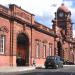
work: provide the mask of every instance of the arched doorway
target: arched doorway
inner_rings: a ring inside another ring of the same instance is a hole
[[[58,56],[63,57],[63,54],[62,45],[60,41],[57,42],[57,43],[58,55]]]
[[[27,35],[23,33],[19,33],[21,34],[18,34],[17,41],[17,51],[16,62],[17,66],[23,66],[28,65],[29,61],[29,39]]]

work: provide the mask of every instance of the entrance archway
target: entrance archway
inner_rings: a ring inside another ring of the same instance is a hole
[[[24,66],[28,64],[29,62],[29,39],[27,35],[23,33],[19,33],[21,34],[18,34],[17,41],[17,51],[16,62],[17,66]]]
[[[60,41],[57,42],[57,43],[58,55],[58,56],[63,57],[62,45]]]

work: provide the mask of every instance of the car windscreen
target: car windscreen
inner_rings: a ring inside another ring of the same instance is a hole
[[[51,56],[49,56],[48,55],[47,60],[50,59],[54,59],[56,57]]]

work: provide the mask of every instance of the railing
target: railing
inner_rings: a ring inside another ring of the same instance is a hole
[[[35,27],[46,32],[52,34],[54,34],[54,31],[51,29],[47,27],[40,24],[36,24],[35,26],[37,26]]]

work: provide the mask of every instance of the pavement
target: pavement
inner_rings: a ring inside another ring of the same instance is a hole
[[[35,66],[26,66],[24,67],[0,67],[0,73],[10,73],[13,72],[11,73],[17,72],[21,72],[33,70],[35,69]]]
[[[44,68],[44,66],[35,66],[37,67],[33,66],[24,66],[26,67],[22,66],[24,67],[0,67],[0,74],[3,73],[9,73],[13,72],[11,73],[18,72],[23,72],[33,70],[37,69]],[[75,65],[64,65],[64,67],[74,66],[73,67],[75,66]]]

